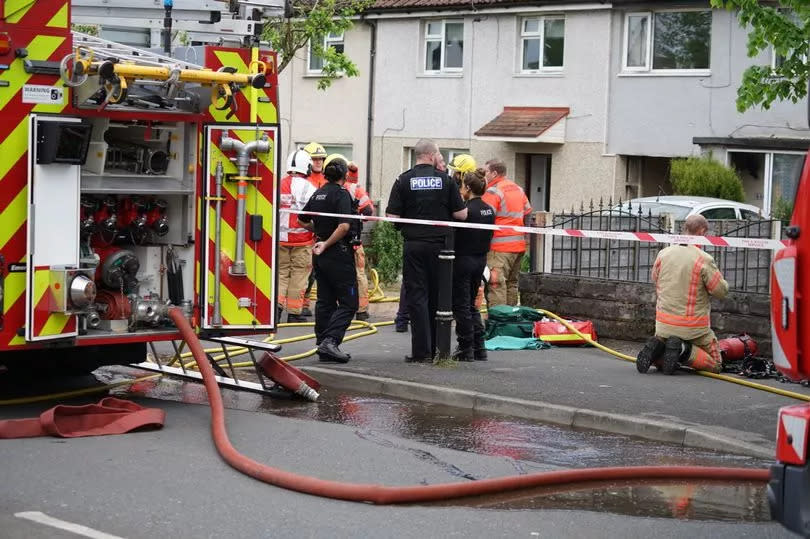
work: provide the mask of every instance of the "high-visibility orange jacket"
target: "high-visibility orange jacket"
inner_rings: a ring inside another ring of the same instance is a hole
[[[317,189],[323,187],[327,182],[326,178],[322,172],[316,172],[312,171],[308,177],[311,184]]]
[[[282,179],[280,187],[280,208],[285,209],[301,210],[316,190],[307,177],[288,175]],[[300,225],[298,221],[298,215],[281,212],[279,218],[280,224],[279,242],[285,246],[302,246],[314,244],[314,234]]]
[[[351,182],[345,182],[344,187],[349,193],[353,199],[358,201],[358,211],[362,212],[365,208],[370,207],[372,215],[374,211],[374,207],[372,202],[366,191],[357,183]]]
[[[660,251],[653,266],[652,279],[656,286],[657,295],[656,314],[656,335],[663,330],[666,334],[688,340],[695,339],[705,334],[710,329],[710,296],[721,298],[725,297],[728,291],[728,284],[711,256],[695,245],[674,245]]]
[[[485,194],[480,198],[495,209],[495,225],[524,226],[523,217],[530,213],[532,208],[522,188],[504,176],[500,176],[489,182]],[[525,252],[526,248],[524,234],[508,230],[495,230],[491,244],[491,251],[517,253]]]

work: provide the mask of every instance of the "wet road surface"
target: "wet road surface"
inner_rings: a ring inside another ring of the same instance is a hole
[[[317,403],[282,397],[276,398],[228,390],[222,392],[227,408],[292,418],[346,425],[354,428],[357,438],[388,448],[397,446],[459,478],[472,480],[479,479],[450,462],[443,461],[424,449],[404,446],[400,440],[412,440],[438,447],[508,459],[517,475],[557,468],[578,468],[651,465],[692,465],[766,468],[770,463],[761,459],[682,447],[583,429],[575,429],[426,403],[326,389]],[[770,520],[764,487],[752,484],[672,483],[583,485],[572,491],[541,489],[437,504],[503,510],[575,509],[633,516],[683,519],[758,522]],[[118,395],[202,404],[207,402],[205,391],[201,384],[166,377],[114,391]],[[131,369],[118,368],[96,372],[97,377],[105,383],[141,373]]]

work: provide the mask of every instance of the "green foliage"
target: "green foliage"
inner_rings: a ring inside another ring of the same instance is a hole
[[[675,195],[702,196],[718,198],[740,202],[744,201],[744,193],[742,183],[735,170],[729,168],[708,156],[671,160],[670,180],[674,188]]]
[[[91,24],[71,24],[71,30],[81,32],[92,36],[99,37],[99,26]]]
[[[748,38],[748,56],[754,57],[767,50],[775,51],[780,60],[775,67],[759,65],[751,66],[744,72],[742,83],[738,90],[737,108],[741,112],[758,105],[767,110],[774,101],[787,100],[796,103],[807,95],[810,66],[810,0],[779,0],[770,4],[753,0],[710,0],[714,8],[739,9],[739,22],[751,29]]]
[[[787,222],[789,222],[793,213],[794,204],[793,201],[780,198],[773,199],[771,211],[771,218]]]
[[[520,272],[526,273],[530,272],[530,257],[528,253],[525,253],[521,260]]]
[[[381,221],[376,224],[371,232],[371,244],[368,250],[370,265],[376,269],[382,283],[391,283],[396,281],[402,269],[403,255],[403,240],[401,235],[390,222]]]
[[[352,27],[351,19],[372,4],[371,0],[291,0],[291,16],[271,17],[265,21],[263,37],[279,55],[278,71],[282,72],[293,59],[298,51],[311,42],[311,54],[323,60],[322,75],[318,82],[318,89],[325,90],[330,86],[333,80],[341,76],[352,77],[359,75],[358,67],[343,52],[339,52],[332,47],[323,47],[323,36],[331,34],[341,34]]]

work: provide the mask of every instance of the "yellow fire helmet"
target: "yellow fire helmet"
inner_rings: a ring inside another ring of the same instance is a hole
[[[331,154],[327,157],[326,158],[323,164],[323,167],[326,168],[332,161],[336,159],[340,159],[344,161],[344,163],[348,166],[349,161],[346,157],[341,154],[335,153],[336,154]]]
[[[327,154],[323,146],[316,142],[311,142],[302,148],[313,158],[326,158]]]
[[[474,172],[477,167],[474,158],[468,154],[460,154],[455,156],[451,163],[448,167],[452,174],[453,173],[458,172],[463,176],[468,173]]]

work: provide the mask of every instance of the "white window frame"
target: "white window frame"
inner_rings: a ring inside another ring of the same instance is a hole
[[[445,160],[446,165],[449,166],[457,155],[470,153],[469,149],[455,148],[448,148],[439,151],[442,152],[447,152],[447,157]],[[407,156],[408,154],[407,171],[415,166],[415,162],[414,147],[409,147]]]
[[[466,27],[464,19],[452,19],[427,19],[423,21],[423,25],[421,55],[421,60],[423,67],[423,72],[428,75],[434,75],[448,73],[462,73],[464,60],[462,50],[462,67],[445,67],[446,29],[447,24],[462,24],[462,43],[463,45]],[[440,68],[437,70],[428,69],[427,62],[427,45],[429,41],[439,41],[441,46],[440,53]],[[441,34],[428,34],[430,24],[440,22],[442,26]]]
[[[560,66],[544,66],[545,48],[545,22],[548,20],[562,20],[564,24],[566,19],[564,15],[555,15],[547,16],[543,15],[519,17],[519,60],[518,71],[522,74],[553,73],[558,73],[564,70],[565,64],[565,52],[563,55],[563,64]],[[539,67],[536,69],[524,69],[524,41],[530,39],[538,39],[540,43]],[[538,20],[538,32],[525,32],[525,25],[528,20]],[[564,30],[563,42],[564,52],[565,50],[565,32]]]
[[[653,57],[654,35],[655,31],[654,24],[655,13],[707,12],[712,13],[711,25],[713,21],[713,10],[702,8],[674,8],[672,9],[661,9],[650,11],[629,12],[625,14],[624,21],[622,55],[622,72],[637,74],[682,74],[686,75],[693,74],[707,75],[711,73],[711,30],[710,34],[709,49],[710,60],[709,67],[705,68],[683,69],[656,69],[652,67]],[[630,17],[647,17],[646,57],[644,66],[627,66],[629,35],[630,28],[629,22]]]
[[[763,196],[762,205],[762,210],[770,216],[773,202],[772,198],[773,182],[773,164],[774,154],[784,154],[805,156],[806,152],[791,150],[758,149],[752,148],[727,148],[725,163],[727,167],[732,167],[731,158],[731,153],[747,153],[764,154],[764,160]]]
[[[330,33],[323,36],[323,48],[326,49],[337,44],[342,44],[345,52],[345,32],[340,32],[340,34],[336,34]],[[307,74],[311,74],[318,75],[323,73],[323,69],[314,69],[311,67],[314,56],[312,52],[311,40],[307,47],[307,59],[306,70]],[[322,57],[320,61],[323,61]]]

